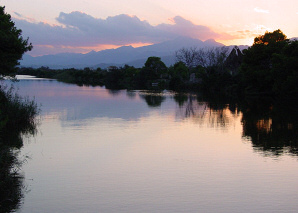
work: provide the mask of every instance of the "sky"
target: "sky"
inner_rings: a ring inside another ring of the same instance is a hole
[[[22,29],[24,38],[28,37],[34,47],[30,54],[34,56],[67,52],[86,53],[92,51],[115,48],[125,45],[131,45],[135,47],[157,43],[183,36],[203,40],[214,39],[218,42],[228,45],[252,45],[254,37],[265,33],[280,29],[286,34],[288,38],[298,37],[298,0],[185,0],[0,0],[0,5],[5,7],[5,11],[10,14],[17,27]]]

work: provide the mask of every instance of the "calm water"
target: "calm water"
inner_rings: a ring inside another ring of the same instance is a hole
[[[36,137],[24,138],[24,145],[21,151],[21,155],[31,156],[27,163],[22,166],[26,188],[23,202],[17,213],[48,213],[61,212],[65,213],[126,212],[200,212],[204,213],[223,212],[227,213],[240,212],[298,212],[298,191],[297,125],[291,121],[276,124],[275,118],[252,114],[254,110],[236,105],[219,104],[201,101],[194,94],[177,95],[167,92],[161,93],[151,93],[144,91],[112,91],[99,87],[80,87],[55,81],[26,79],[16,83],[20,94],[35,97],[36,102],[41,104],[41,122]]]

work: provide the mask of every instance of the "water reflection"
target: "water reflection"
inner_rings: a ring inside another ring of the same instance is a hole
[[[188,95],[184,93],[178,93],[174,95],[174,99],[176,102],[177,104],[178,102],[179,107],[183,107],[184,104],[187,100],[188,102]]]
[[[214,99],[206,101],[199,96],[189,93],[176,94],[171,94],[173,100],[177,103],[178,107],[176,110],[176,118],[181,120],[190,119],[196,123],[202,125],[206,125],[211,128],[220,128],[224,129],[229,127],[240,116],[242,116],[243,136],[251,141],[255,151],[259,152],[262,151],[267,156],[277,156],[288,153],[298,155],[297,147],[298,131],[297,127],[298,117],[297,111],[293,101],[274,101],[269,98],[264,98],[260,99],[254,98],[238,101],[232,100]],[[166,98],[165,94],[159,93],[151,94],[153,93],[144,94],[144,93],[139,96],[146,102],[149,107],[158,107],[164,102]]]
[[[113,96],[117,96],[121,94],[121,90],[111,89],[109,89],[107,90],[109,94]]]
[[[161,106],[162,102],[164,102],[166,99],[165,95],[159,92],[144,92],[139,95],[141,99],[145,100],[145,101],[149,107],[157,107]]]
[[[135,99],[136,97],[136,92],[134,91],[127,90],[126,94],[129,99]]]
[[[236,109],[234,109],[234,105],[231,105],[227,103],[223,103],[209,102],[202,100],[198,95],[192,94],[175,94],[174,99],[179,107],[176,111],[176,117],[182,120],[187,119],[191,119],[196,123],[201,125],[205,125],[211,128],[220,128],[224,129],[228,128],[231,124],[235,122],[240,115],[239,111]]]
[[[24,195],[23,190],[23,180],[24,178],[22,174],[15,170],[18,166],[19,163],[18,160],[17,152],[12,148],[0,145],[0,212],[11,212],[19,208],[20,202]]]
[[[125,90],[111,91],[98,87],[79,87],[58,82],[44,82],[25,81],[19,82],[22,93],[34,95],[38,103],[42,103],[42,116],[41,135],[37,135],[35,144],[29,144],[22,149],[23,154],[29,152],[33,159],[23,167],[32,189],[26,196],[26,201],[23,206],[21,212],[31,213],[35,210],[42,212],[149,212],[216,212],[221,209],[225,212],[259,212],[290,211],[297,208],[297,193],[293,185],[297,185],[297,156],[293,150],[297,147],[283,142],[278,145],[268,145],[281,148],[279,160],[275,161],[276,152],[266,148],[268,144],[260,143],[261,134],[271,134],[284,128],[281,138],[290,138],[289,142],[297,141],[297,112],[288,114],[291,110],[282,109],[272,102],[257,105],[251,100],[239,101],[206,99],[191,93],[179,94],[168,92],[127,91]],[[263,158],[269,154],[270,158]]]
[[[23,146],[23,141],[25,137],[31,136],[36,134],[36,123],[35,123],[20,130],[12,131],[11,129],[9,132],[2,129],[0,132],[0,212],[8,213],[13,212],[19,208],[25,192],[26,188],[24,182],[24,177],[21,171],[21,167],[23,163],[27,161],[27,156],[20,156],[20,150]]]
[[[265,154],[278,155],[286,153],[297,154],[297,126],[298,116],[294,101],[284,102],[279,101],[250,99],[244,100],[227,100],[216,97],[203,97],[197,94],[185,93],[181,93],[142,91],[109,90],[99,87],[78,87],[71,85],[53,81],[39,81],[29,80],[20,82],[22,87],[35,88],[40,88],[35,93],[41,103],[48,108],[44,111],[47,113],[46,117],[50,117],[49,112],[53,113],[62,120],[62,125],[87,125],[92,119],[104,117],[122,119],[129,121],[134,120],[140,120],[154,112],[168,114],[172,114],[176,121],[190,120],[200,126],[206,126],[212,128],[219,128],[225,131],[236,123],[242,115],[243,138],[251,141],[255,151],[261,151]],[[144,106],[144,102],[151,109],[149,110]],[[176,107],[170,102],[175,101]],[[56,115],[58,111],[61,115]],[[75,121],[70,124],[69,121]]]
[[[286,101],[274,103],[270,100],[266,100],[250,99],[242,107],[243,116],[242,120],[243,126],[243,136],[250,138],[254,147],[255,151],[262,151],[266,155],[273,155],[277,156],[285,153],[289,153],[297,155],[298,141],[298,122],[297,120],[298,116],[296,107],[292,101]]]
[[[20,97],[15,91],[14,87],[8,87],[7,85],[9,81],[1,81],[0,104],[0,212],[11,212],[17,210],[20,206],[22,199],[24,196],[24,177],[20,170],[22,164],[26,161],[26,157],[20,155],[20,150],[23,146],[23,140],[28,136],[35,135],[37,131],[36,127],[39,121],[37,115],[39,110],[35,102],[29,99]]]

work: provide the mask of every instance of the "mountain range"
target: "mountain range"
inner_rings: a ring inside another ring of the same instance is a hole
[[[219,43],[212,39],[203,41],[197,39],[182,37],[156,44],[135,48],[131,46],[124,46],[114,49],[109,49],[96,52],[95,50],[85,54],[79,53],[63,53],[52,55],[48,55],[33,57],[27,54],[25,54],[20,62],[20,66],[25,67],[31,67],[36,68],[44,66],[54,69],[69,68],[82,68],[86,67],[95,68],[99,67],[104,68],[111,66],[122,66],[125,64],[136,67],[142,67],[146,61],[148,57],[153,56],[161,57],[161,60],[168,66],[169,66],[175,63],[175,51],[184,48],[194,47],[199,48],[207,48],[224,46],[223,44]],[[239,49],[247,48],[249,46],[243,46]]]

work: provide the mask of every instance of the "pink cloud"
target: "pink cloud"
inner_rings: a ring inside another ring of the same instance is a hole
[[[77,12],[65,13],[61,12],[56,19],[61,26],[51,25],[45,22],[40,22],[32,21],[27,18],[23,18],[20,14],[15,14],[19,16],[15,21],[16,25],[23,30],[24,37],[29,37],[29,39],[37,49],[39,48],[41,52],[49,45],[60,51],[66,48],[70,51],[89,49],[84,47],[97,47],[105,45],[112,46],[119,46],[133,44],[148,44],[157,43],[182,36],[194,38],[202,40],[213,39],[232,39],[233,37],[228,34],[220,34],[215,32],[207,26],[197,25],[188,20],[187,20],[180,16],[177,16],[172,19],[173,24],[160,24],[156,26],[151,25],[146,21],[141,21],[138,17],[124,14],[108,17],[105,19],[99,19],[84,13],[76,11]],[[51,51],[54,51],[52,47]]]

